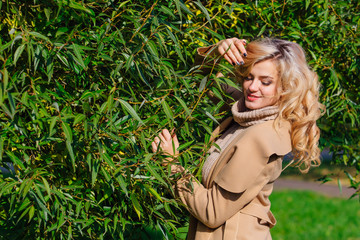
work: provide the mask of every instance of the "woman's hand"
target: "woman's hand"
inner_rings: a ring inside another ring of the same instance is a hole
[[[179,154],[178,150],[177,150],[179,146],[179,142],[176,135],[173,130],[171,134],[170,133],[167,129],[164,129],[160,132],[159,137],[155,137],[153,142],[151,143],[152,147],[152,151],[155,153],[158,149],[158,145],[162,151],[167,154],[173,157],[175,157]],[[174,160],[168,158],[167,160],[169,161]]]
[[[244,46],[246,44],[246,40],[242,39],[234,38],[230,38],[228,39],[222,40],[216,44],[216,49],[214,50],[215,54],[223,56],[227,61],[233,65],[237,64],[238,65],[243,65],[244,63],[244,58],[242,58],[247,56],[247,54],[246,50]]]

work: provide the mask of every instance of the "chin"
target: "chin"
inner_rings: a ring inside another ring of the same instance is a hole
[[[254,110],[262,108],[262,106],[253,102],[251,102],[245,101],[245,106],[247,109]]]
[[[251,110],[255,110],[267,107],[268,106],[275,105],[273,104],[268,104],[255,102],[245,101],[245,106],[246,108]]]

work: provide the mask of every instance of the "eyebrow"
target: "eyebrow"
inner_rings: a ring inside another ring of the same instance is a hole
[[[271,76],[261,76],[258,78],[263,79],[267,79],[271,80],[275,79]]]
[[[259,79],[266,79],[273,80],[274,78],[274,77],[266,75],[262,76],[259,76]],[[253,74],[250,73],[249,76],[254,77]]]

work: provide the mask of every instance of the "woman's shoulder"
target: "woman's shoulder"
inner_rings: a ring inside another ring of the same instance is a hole
[[[247,141],[251,142],[255,145],[257,149],[261,150],[265,155],[270,156],[274,153],[278,155],[284,155],[292,150],[291,143],[291,135],[290,137],[291,126],[288,121],[281,121],[275,122],[274,120],[270,120],[262,123],[256,124],[252,126],[247,128],[244,134],[242,141],[239,141],[238,144],[242,144],[242,142]]]
[[[262,135],[269,136],[269,137],[275,135],[286,137],[284,136],[290,136],[291,126],[291,125],[288,121],[282,120],[277,121],[273,120],[269,120],[258,124],[256,124],[248,128],[248,131],[254,133],[254,134],[261,133]]]

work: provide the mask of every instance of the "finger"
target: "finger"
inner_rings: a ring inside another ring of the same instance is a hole
[[[157,149],[160,143],[160,139],[157,137],[155,137],[153,142],[156,146],[156,150]]]
[[[169,129],[163,129],[162,132],[163,135],[167,141],[170,141],[171,139],[171,135],[169,131],[167,130]]]
[[[242,59],[241,53],[237,47],[236,48],[235,41],[232,46],[231,44],[231,53],[230,50],[228,54],[233,54],[236,59],[237,66],[238,65],[242,65],[244,62],[243,57]]]
[[[172,138],[174,142],[175,146],[179,146],[179,142],[176,134],[172,136],[174,137]]]
[[[157,150],[157,144],[154,142],[151,143],[152,149],[152,151],[155,153]]]
[[[159,137],[162,143],[166,143],[167,141],[162,132],[159,134]]]
[[[244,46],[244,42],[243,41],[238,39],[239,40],[235,41],[235,45],[240,51],[242,55],[242,56],[246,57],[247,56],[247,52]]]
[[[241,62],[243,62],[243,60],[240,54],[238,49],[237,49],[235,45],[235,40],[236,42],[237,38],[233,38],[231,39],[227,39],[226,41],[229,47],[229,49],[226,53],[232,61],[238,65],[240,65]]]
[[[238,60],[233,51],[229,50],[224,56],[226,56],[226,55],[231,59],[235,66],[236,63],[236,65],[240,65],[243,61],[240,55],[241,54],[238,54],[240,58],[240,60]],[[237,50],[234,51],[238,52]]]
[[[226,55],[222,56],[231,64],[234,65],[237,63],[233,63],[233,61]]]
[[[233,55],[233,58],[231,57],[229,53],[232,50],[229,47],[229,46],[225,41],[221,46],[220,45],[218,50],[221,55],[223,55],[223,56],[227,61],[233,65],[235,65],[237,61],[235,57]]]

